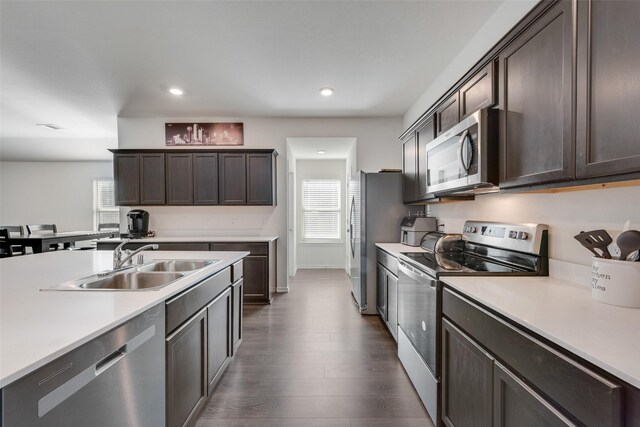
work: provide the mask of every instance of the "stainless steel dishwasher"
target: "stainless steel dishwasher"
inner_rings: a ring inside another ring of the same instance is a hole
[[[2,426],[9,427],[83,427],[120,427],[165,426],[165,362],[164,339],[165,325],[164,302],[130,320],[126,323],[64,355],[34,372],[2,389]]]

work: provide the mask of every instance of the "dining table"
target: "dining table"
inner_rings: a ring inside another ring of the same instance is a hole
[[[32,248],[33,253],[42,253],[44,248],[48,248],[52,245],[63,244],[65,249],[73,247],[75,242],[82,241],[91,240],[109,237],[115,237],[119,235],[119,231],[69,231],[52,233],[48,232],[14,235],[9,238],[9,241],[12,246],[23,246]]]

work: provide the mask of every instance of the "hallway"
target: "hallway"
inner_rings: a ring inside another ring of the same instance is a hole
[[[425,410],[397,357],[395,343],[377,316],[359,316],[350,294],[350,280],[344,270],[299,270],[289,294],[277,294],[270,306],[246,305],[244,313],[244,338],[239,350],[198,420],[197,427],[258,427],[316,426],[321,427],[405,427],[432,426]]]

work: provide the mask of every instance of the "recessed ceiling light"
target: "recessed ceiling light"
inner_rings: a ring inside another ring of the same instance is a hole
[[[317,150],[317,153],[320,154],[324,154],[327,152],[324,150]]]
[[[63,129],[63,128],[54,124],[48,123],[38,123],[40,124],[36,124],[36,126],[43,127],[53,130],[58,130]]]
[[[330,96],[334,93],[334,89],[329,87],[325,87],[320,89],[320,94],[326,97]]]
[[[170,87],[169,92],[174,95],[179,96],[184,94],[184,91],[178,88],[171,88]]]

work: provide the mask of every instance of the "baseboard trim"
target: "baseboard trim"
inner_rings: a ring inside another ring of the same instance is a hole
[[[277,287],[276,290],[277,293],[288,293],[289,291],[289,287],[287,286],[285,287]]]

